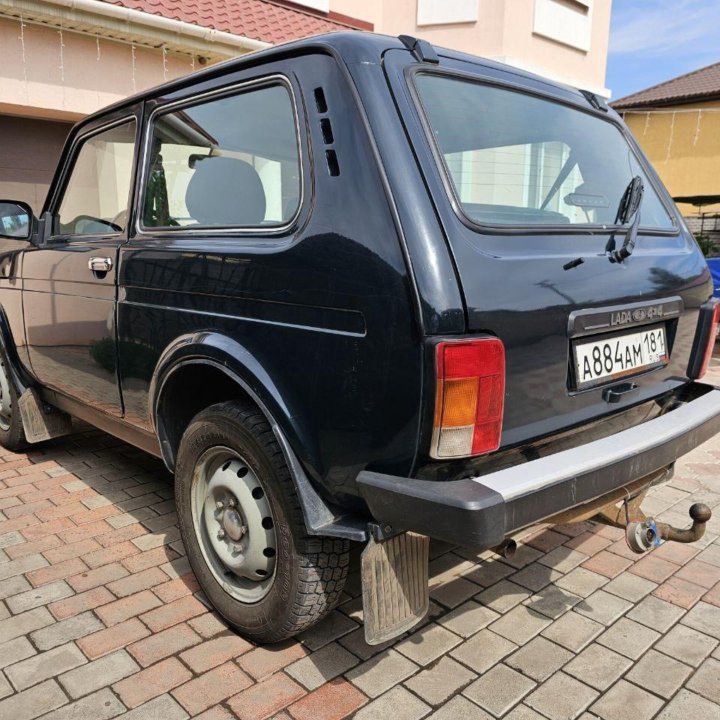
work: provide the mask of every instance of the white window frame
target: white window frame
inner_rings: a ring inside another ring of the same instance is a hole
[[[478,21],[478,0],[417,0],[417,11],[416,22],[418,26],[469,23],[474,23]]]
[[[584,52],[589,52],[591,47],[592,31],[592,6],[593,0],[535,0],[533,27],[533,34],[547,38]]]

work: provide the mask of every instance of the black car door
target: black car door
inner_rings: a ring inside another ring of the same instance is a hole
[[[109,414],[119,416],[123,413],[117,373],[117,348],[116,325],[118,249],[126,240],[135,170],[139,112],[139,107],[94,123],[74,137],[66,157],[64,172],[59,174],[46,206],[53,225],[45,240],[27,253],[24,259],[24,315],[29,356],[33,372],[43,385]]]

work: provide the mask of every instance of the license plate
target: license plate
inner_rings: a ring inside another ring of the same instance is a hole
[[[666,337],[664,326],[656,326],[637,332],[607,337],[600,340],[575,343],[574,351],[576,386],[578,390],[585,389],[624,377],[665,365],[668,361]]]

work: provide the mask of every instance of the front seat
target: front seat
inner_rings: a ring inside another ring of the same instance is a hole
[[[258,226],[264,221],[266,209],[266,199],[264,189],[258,173],[250,163],[240,159],[222,156],[209,156],[197,162],[194,172],[186,191],[185,202],[189,214],[200,226]]]

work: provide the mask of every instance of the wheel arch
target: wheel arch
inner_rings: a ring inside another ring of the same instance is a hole
[[[283,435],[290,437],[293,445],[299,440],[292,414],[276,385],[253,354],[235,340],[217,333],[204,332],[183,335],[170,344],[160,356],[149,389],[149,413],[167,465],[172,471],[180,438],[192,417],[203,408],[222,400],[235,399],[249,400],[259,408],[274,427],[282,428]]]
[[[203,332],[181,336],[168,347],[159,360],[150,387],[149,400],[151,417],[164,460],[169,470],[173,471],[180,440],[184,431],[197,412],[217,402],[234,399],[251,401],[266,417],[282,449],[299,497],[308,533],[333,536],[357,540],[365,540],[365,523],[343,515],[320,496],[309,479],[295,449],[302,450],[302,455],[311,466],[318,450],[312,440],[302,433],[302,411],[287,404],[287,400],[256,358],[238,342],[216,333]],[[179,399],[181,389],[185,395],[185,400]]]
[[[11,377],[19,396],[29,387],[35,384],[34,380],[30,376],[21,363],[16,344],[12,332],[5,308],[0,302],[0,345],[8,360]]]

